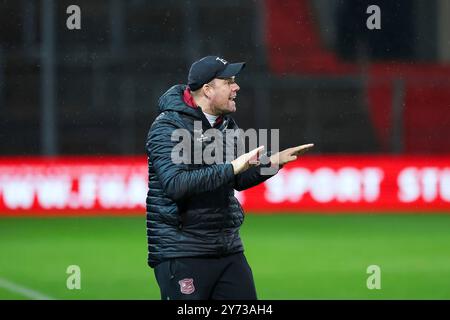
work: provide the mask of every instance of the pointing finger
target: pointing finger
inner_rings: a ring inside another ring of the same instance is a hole
[[[295,155],[300,155],[311,149],[314,145],[315,144],[307,144],[303,145],[300,146],[296,147],[295,147],[292,154]]]

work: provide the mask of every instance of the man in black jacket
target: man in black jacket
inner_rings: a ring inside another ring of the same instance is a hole
[[[307,145],[291,148],[270,156],[261,155],[263,146],[236,157],[237,141],[230,147],[226,134],[238,130],[237,126],[230,114],[236,111],[235,99],[240,88],[234,78],[245,67],[245,63],[229,63],[218,56],[207,56],[193,63],[189,72],[188,85],[175,85],[159,98],[159,114],[151,126],[147,138],[146,146],[149,172],[149,189],[146,202],[147,215],[148,265],[154,268],[162,299],[257,299],[252,273],[243,253],[244,249],[238,232],[244,218],[242,207],[234,195],[234,190],[244,190],[265,181],[276,173],[278,169],[313,146]],[[226,160],[209,162],[204,156],[210,146],[216,147],[209,153],[215,160],[224,150]],[[275,168],[271,174],[263,174],[263,168]],[[212,136],[208,133],[213,129],[223,137]]]

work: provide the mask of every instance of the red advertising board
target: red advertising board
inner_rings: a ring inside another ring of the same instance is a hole
[[[235,194],[246,210],[257,213],[280,212],[304,213],[311,212],[342,213],[346,212],[377,213],[434,211],[450,213],[450,156],[428,157],[348,156],[306,156],[280,170],[278,174],[259,186]],[[145,210],[145,199],[147,191],[147,166],[145,157],[87,157],[43,158],[17,158],[0,158],[0,215],[16,216],[21,215],[61,215],[72,214],[81,215],[104,214],[143,214]]]

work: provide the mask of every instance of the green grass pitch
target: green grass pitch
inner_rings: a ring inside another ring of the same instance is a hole
[[[248,214],[241,231],[248,259],[253,271],[259,299],[450,299],[450,214],[433,215],[429,214],[411,215],[404,214],[382,215],[365,214],[361,215],[288,215],[274,214],[265,216]],[[56,299],[159,299],[159,293],[152,270],[146,265],[146,238],[145,215],[137,217],[41,218],[0,218],[0,299],[28,299],[27,294],[1,284],[6,281]],[[78,265],[81,270],[81,290],[69,290],[66,286],[68,265]],[[366,271],[369,265],[378,265],[381,270],[381,289],[368,290],[366,283],[369,276]]]

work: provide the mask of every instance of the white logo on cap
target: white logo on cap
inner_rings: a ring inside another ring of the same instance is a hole
[[[228,63],[225,59],[218,57],[215,59],[218,60],[224,64],[224,65]]]

